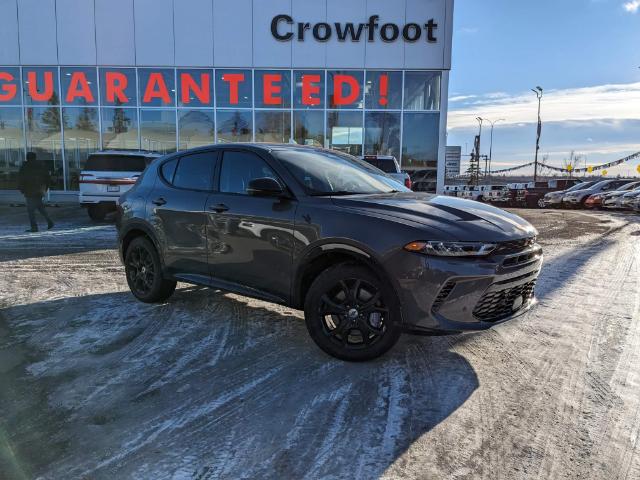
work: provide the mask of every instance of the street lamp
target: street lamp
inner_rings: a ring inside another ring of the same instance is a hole
[[[477,122],[478,120],[479,126],[479,133],[477,137],[475,144],[476,155],[476,159],[477,165],[475,174],[476,178],[476,182],[479,178],[480,168],[480,154],[481,156],[480,150],[483,119],[484,118],[478,117],[476,117]]]
[[[493,121],[485,118],[482,120],[486,121],[491,124],[490,143],[490,150],[488,162],[488,173],[485,165],[485,176],[487,176],[487,174],[491,172],[492,152],[493,137],[493,133],[494,125],[499,122],[503,121],[507,121],[503,118]]]
[[[543,95],[543,91],[542,87],[538,86],[532,90],[536,95],[538,99],[538,122],[537,127],[536,148],[534,164],[534,182],[538,181],[537,180],[538,160],[539,145],[542,125],[540,113],[541,113],[541,100]]]

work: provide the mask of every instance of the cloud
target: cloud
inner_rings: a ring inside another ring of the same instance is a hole
[[[544,122],[583,122],[587,121],[634,120],[640,119],[640,82],[636,83],[604,85],[582,88],[545,91],[542,103],[542,117]],[[450,109],[448,117],[448,129],[453,129],[477,127],[476,117],[480,116],[488,118],[504,118],[502,125],[512,125],[536,123],[538,102],[533,92],[520,94],[501,96],[496,98],[496,94],[488,94],[480,97],[471,103],[460,107]]]
[[[458,102],[473,99],[478,97],[475,95],[456,95],[454,96],[449,97],[449,102]]]
[[[458,30],[458,33],[471,35],[475,34],[479,32],[479,28],[475,27],[463,27]]]
[[[640,0],[631,0],[623,4],[623,7],[627,12],[636,14],[640,9]]]

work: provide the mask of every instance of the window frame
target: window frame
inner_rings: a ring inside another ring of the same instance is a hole
[[[173,155],[158,164],[157,175],[165,185],[176,190],[196,192],[203,192],[207,193],[216,192],[216,187],[218,183],[217,174],[221,162],[220,149],[206,149],[208,150],[192,151],[183,151],[178,154]],[[210,189],[199,189],[182,187],[174,185],[174,179],[183,158],[194,155],[202,154],[211,153],[215,158],[215,164],[212,169]],[[162,172],[164,165],[174,160],[177,160],[177,164],[173,174],[173,178],[169,182],[164,176]]]

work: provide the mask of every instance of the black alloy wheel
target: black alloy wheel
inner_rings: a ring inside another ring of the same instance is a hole
[[[176,287],[176,281],[168,280],[163,278],[161,264],[156,250],[152,243],[146,238],[142,237],[137,237],[131,243],[127,250],[125,260],[125,269],[127,281],[131,291],[135,297],[144,302],[149,303],[157,302],[165,300],[173,293]]]

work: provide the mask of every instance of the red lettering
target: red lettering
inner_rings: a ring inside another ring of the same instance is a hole
[[[52,98],[54,91],[53,72],[47,71],[44,72],[44,89],[42,93],[38,89],[36,72],[32,71],[27,73],[28,85],[28,90],[29,94],[34,101],[48,102]]]
[[[222,80],[229,83],[230,92],[229,93],[229,100],[230,104],[234,105],[239,103],[239,93],[238,95],[239,87],[239,83],[244,81],[244,73],[239,73],[233,74],[229,73],[224,75],[223,73]]]
[[[128,84],[128,80],[125,74],[120,72],[111,72],[107,71],[105,75],[105,82],[106,98],[108,102],[115,103],[117,98],[118,103],[125,104],[129,102],[129,98],[124,94]]]
[[[264,104],[271,105],[282,105],[282,98],[279,96],[274,96],[274,94],[280,94],[282,89],[280,85],[274,85],[274,82],[281,82],[282,78],[281,74],[265,74],[263,77],[263,98]]]
[[[210,77],[210,73],[200,73],[200,84],[197,83],[190,74],[185,72],[186,73],[181,73],[180,79],[181,87],[181,100],[183,104],[189,104],[191,101],[191,91],[196,96],[201,103],[205,104],[209,104],[211,100]]]
[[[71,103],[76,98],[84,98],[89,103],[94,103],[94,97],[92,93],[87,79],[85,73],[81,71],[77,71],[72,73],[66,97],[66,102]]]
[[[360,87],[357,79],[349,75],[336,74],[334,77],[334,84],[333,105],[349,105],[356,101],[360,94]],[[350,87],[350,93],[343,97],[343,85],[346,85]]]
[[[9,83],[1,85],[0,94],[0,102],[8,102],[12,100],[16,97],[17,91],[17,85]],[[10,82],[14,81],[14,76],[7,72],[0,72],[0,81]]]
[[[388,98],[387,100],[388,92],[388,75],[386,74],[381,74],[380,77],[380,93],[379,104],[385,107],[388,103]]]
[[[161,99],[163,103],[167,104],[171,103],[169,93],[163,77],[161,73],[153,72],[155,73],[150,73],[143,97],[143,103],[149,103],[156,98]]]
[[[312,106],[320,104],[320,98],[312,95],[320,94],[320,86],[316,85],[321,81],[320,75],[314,74],[309,75],[302,75],[302,105],[310,105]]]

